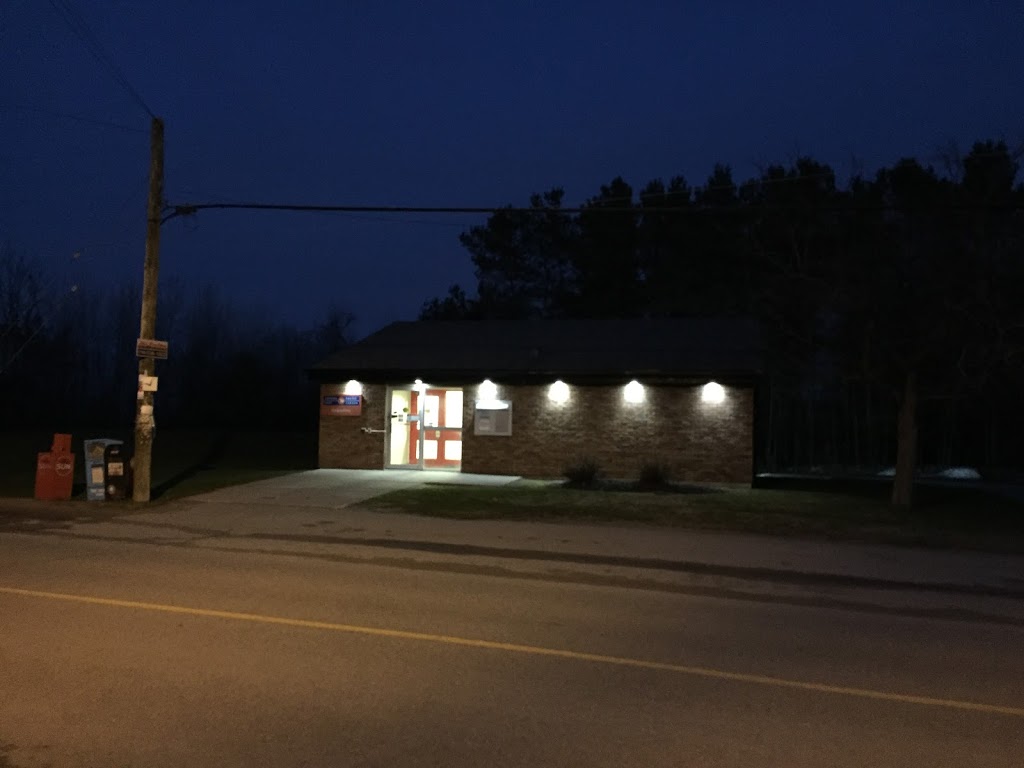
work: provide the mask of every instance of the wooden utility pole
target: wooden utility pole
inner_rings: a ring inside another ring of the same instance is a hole
[[[156,331],[160,220],[163,202],[164,150],[164,125],[161,119],[154,117],[151,124],[151,154],[147,210],[147,223],[141,309],[140,340],[155,340]],[[155,426],[153,411],[154,395],[152,391],[143,391],[142,377],[152,377],[155,373],[155,359],[151,357],[139,357],[139,379],[135,426],[135,438],[133,499],[136,503],[150,501],[151,485],[152,448]]]

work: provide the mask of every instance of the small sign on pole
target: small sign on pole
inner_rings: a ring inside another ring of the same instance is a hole
[[[148,358],[164,360],[168,359],[168,342],[149,339],[138,339],[136,346],[136,356],[140,358]]]

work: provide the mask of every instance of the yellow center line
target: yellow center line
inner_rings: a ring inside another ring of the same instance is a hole
[[[453,636],[248,613],[88,596],[0,586],[0,593],[28,597],[183,615],[215,618],[425,642],[581,661],[767,686],[887,701],[1018,717],[1024,718],[1024,708],[905,694],[811,682],[632,658]]]

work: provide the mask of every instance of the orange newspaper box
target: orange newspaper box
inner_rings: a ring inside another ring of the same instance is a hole
[[[35,498],[39,500],[66,500],[71,498],[73,485],[74,463],[74,455],[71,451],[71,434],[55,434],[51,451],[39,453],[37,457],[35,492]]]

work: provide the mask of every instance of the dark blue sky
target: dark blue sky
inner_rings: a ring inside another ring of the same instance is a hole
[[[933,161],[953,141],[966,150],[975,139],[1004,138],[1014,146],[1024,142],[1024,4],[1018,0],[926,0],[902,2],[564,2],[267,2],[260,0],[73,0],[78,11],[154,111],[166,120],[167,196],[170,203],[237,200],[363,204],[484,205],[526,202],[528,194],[561,184],[570,203],[580,202],[618,174],[638,188],[652,178],[683,174],[693,183],[703,182],[715,162],[727,162],[745,179],[761,164],[808,154],[832,164],[844,179],[859,163],[867,171],[909,154]],[[141,278],[149,118],[94,59],[45,0],[4,0],[0,5],[0,239],[63,270],[68,253],[84,253],[75,273],[85,286]],[[356,313],[361,335],[393,319],[414,317],[423,301],[458,281],[473,285],[471,265],[456,236],[476,219],[224,212],[213,211],[163,227],[162,277],[217,284],[231,297],[301,326],[312,324],[332,301]],[[61,119],[25,107],[78,115],[143,129],[133,132]]]

